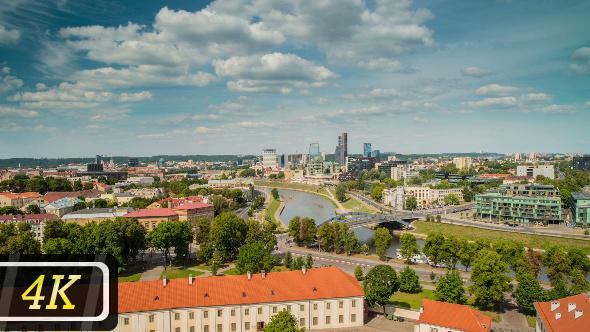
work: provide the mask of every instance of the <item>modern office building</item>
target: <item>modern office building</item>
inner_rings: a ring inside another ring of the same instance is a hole
[[[262,159],[262,163],[263,167],[268,168],[277,168],[278,164],[276,149],[264,149],[263,152]]]
[[[555,171],[553,165],[535,165],[537,166],[529,165],[518,165],[516,172],[516,176],[522,176],[531,177],[535,178],[540,175],[550,179],[555,179]]]
[[[320,151],[319,143],[311,143],[309,147],[309,154],[310,162],[311,162],[323,159],[322,158]]]
[[[581,170],[590,171],[590,155],[585,155],[583,156],[577,156],[573,157],[572,164],[572,168],[575,170]]]
[[[376,160],[371,157],[358,157],[348,156],[346,159],[346,170],[347,172],[355,174],[361,171],[366,170],[370,170],[374,168]]]
[[[584,293],[559,299],[548,302],[535,302],[534,307],[536,311],[536,332],[563,332],[586,331],[590,330],[590,297]]]
[[[138,167],[139,165],[139,159],[137,158],[129,158],[127,164],[128,167]]]
[[[572,193],[573,203],[572,209],[573,219],[576,225],[584,226],[586,227],[590,227],[590,192],[575,192],[577,193]]]
[[[376,160],[380,160],[381,155],[380,150],[376,149],[371,151],[371,157],[375,158]]]
[[[526,224],[540,222],[548,224],[560,223],[562,219],[561,202],[558,189],[550,185],[525,184],[527,185],[516,184],[502,186],[499,190],[482,194],[476,195],[475,201],[476,205],[476,215],[482,218],[486,218],[499,220],[514,221]]]
[[[118,283],[118,325],[114,331],[121,332],[149,331],[168,332],[235,332],[240,331],[247,332],[262,331],[274,315],[283,310],[289,311],[295,318],[298,325],[306,330],[350,328],[362,327],[364,323],[364,291],[357,280],[336,267],[324,267],[315,269],[228,276],[217,276],[198,278],[188,278]]]
[[[336,161],[339,165],[344,166],[346,162],[346,157],[348,156],[347,141],[347,134],[348,133],[344,132],[339,136],[338,137],[338,144],[336,148],[335,153]]]
[[[364,143],[363,146],[363,157],[371,157],[372,147],[371,143]]]
[[[453,158],[453,163],[457,169],[461,170],[465,170],[471,168],[472,164],[472,158],[468,157],[455,157],[457,158]]]

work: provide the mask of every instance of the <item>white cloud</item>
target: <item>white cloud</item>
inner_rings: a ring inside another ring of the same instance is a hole
[[[476,90],[476,94],[483,96],[497,97],[508,96],[513,94],[519,91],[521,89],[511,86],[507,86],[496,84],[491,84],[480,87]]]
[[[148,134],[142,134],[136,135],[136,138],[141,139],[156,139],[163,138],[167,137],[166,134],[160,133],[152,133]]]
[[[413,71],[410,66],[404,65],[398,60],[394,59],[382,58],[375,59],[371,59],[367,61],[359,61],[357,64],[359,67],[371,70],[376,70],[388,72],[409,72]]]
[[[590,101],[586,102],[586,104],[585,105],[590,108]]]
[[[195,133],[201,134],[205,134],[211,132],[211,129],[207,127],[201,126],[198,127],[194,129]]]
[[[39,90],[43,90],[47,89],[47,86],[43,83],[36,83],[35,86],[36,89]]]
[[[38,112],[30,110],[20,109],[10,107],[0,106],[0,115],[2,118],[7,117],[31,118],[37,117],[38,116]]]
[[[21,33],[19,30],[15,29],[9,29],[2,25],[0,25],[0,44],[14,44],[19,41],[20,37],[21,37]]]
[[[522,96],[521,98],[526,101],[537,102],[547,101],[552,99],[552,96],[548,94],[544,93],[537,93],[531,92],[533,93],[528,93]]]
[[[94,108],[100,104],[112,100],[114,96],[113,92],[99,91],[92,91],[81,89],[70,83],[61,83],[60,85],[43,91],[29,92],[21,92],[14,95],[9,100],[19,102],[24,106],[29,108],[62,109],[79,109]]]
[[[517,105],[517,97],[507,96],[509,97],[495,97],[485,98],[481,100],[477,101],[470,102],[466,102],[465,105],[476,108],[496,106],[501,107],[509,107]]]
[[[11,69],[8,67],[2,67],[0,71],[0,93],[4,93],[10,91],[20,88],[23,86],[23,81],[17,77],[15,76],[10,75]]]
[[[573,63],[570,64],[569,69],[573,72],[577,74],[590,74],[590,47],[581,47],[575,51],[572,55],[572,59]]]
[[[120,121],[127,118],[132,111],[131,109],[123,108],[102,108],[101,108],[92,112],[89,120],[93,122],[111,122]]]
[[[133,93],[121,93],[119,96],[119,101],[124,102],[137,102],[151,99],[152,98],[152,94],[150,92],[146,91],[141,91],[143,92]]]
[[[492,75],[493,73],[491,71],[474,66],[470,67],[462,68],[461,73],[465,76],[480,78]]]
[[[261,121],[240,121],[238,122],[230,123],[225,126],[225,127],[230,128],[248,128],[246,129],[255,128],[268,128],[275,127],[275,124],[269,122]]]
[[[325,86],[328,81],[337,77],[335,73],[324,67],[292,54],[274,53],[259,56],[257,55],[241,57],[232,57],[226,60],[217,60],[213,61],[216,74],[221,77],[228,77],[235,78],[238,80],[228,82],[228,86],[231,90],[247,92],[274,92],[289,93],[292,88],[308,88]]]
[[[246,96],[241,96],[235,99],[227,101],[217,105],[211,104],[207,108],[218,111],[220,114],[233,113],[243,110],[246,106],[248,99]]]

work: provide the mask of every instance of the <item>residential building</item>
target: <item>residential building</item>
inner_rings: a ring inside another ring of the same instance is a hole
[[[577,156],[573,157],[572,164],[572,168],[575,170],[581,170],[590,171],[590,155],[585,155],[583,156]]]
[[[492,321],[490,317],[471,307],[470,306],[424,299],[420,311],[420,315],[414,326],[414,332],[445,332],[449,331],[480,332],[487,332],[491,331],[491,325]]]
[[[273,316],[282,310],[288,310],[294,315],[298,325],[306,330],[348,328],[361,327],[364,323],[364,292],[358,281],[336,267],[324,267],[307,270],[264,273],[252,275],[216,276],[192,279],[192,277],[179,279],[130,282],[118,283],[118,314],[119,323],[114,331],[120,332],[151,331],[167,332],[260,331],[268,324]]]
[[[516,172],[516,176],[525,176],[535,178],[540,175],[550,179],[555,179],[555,171],[553,165],[535,165],[537,166],[529,165],[518,165]]]
[[[503,185],[499,190],[482,194],[476,195],[475,199],[476,215],[483,218],[521,222],[527,224],[532,222],[553,223],[558,223],[562,221],[561,210],[561,199],[559,195],[559,190],[550,185],[526,184],[516,184],[512,185]]]
[[[166,202],[167,206],[164,207],[174,208],[182,205],[200,202],[205,203],[209,203],[208,197],[202,196],[188,196],[186,197],[178,197],[180,198],[167,197],[151,204],[147,207],[148,209],[153,208],[160,208],[165,206],[161,206]]]
[[[10,192],[0,192],[0,207],[12,206],[18,209],[24,208],[29,205],[33,204],[38,205],[38,199],[41,195],[35,192],[14,193]]]
[[[147,166],[143,167],[140,166],[136,167],[128,167],[127,171],[128,175],[130,175],[142,177],[158,177],[162,182],[165,178],[164,174],[164,170],[163,169],[156,166]]]
[[[346,159],[346,172],[349,172],[355,174],[361,171],[366,170],[370,170],[374,168],[376,160],[371,157],[358,157],[348,156]]]
[[[0,223],[10,223],[23,222],[31,225],[31,231],[34,238],[39,241],[42,241],[44,228],[48,221],[56,220],[59,218],[53,214],[28,214],[26,215],[0,215]]]
[[[134,198],[138,196],[135,196],[130,193],[126,192],[119,192],[117,193],[113,193],[112,196],[117,205],[127,204]]]
[[[347,134],[348,133],[344,132],[342,134],[338,136],[338,144],[335,151],[336,161],[339,165],[344,166],[346,163],[346,157],[348,156],[347,139]]]
[[[463,188],[438,189],[434,189],[426,186],[405,186],[404,189],[404,196],[407,200],[407,197],[412,196],[416,198],[417,203],[417,207],[423,208],[428,207],[434,204],[444,204],[444,200],[446,196],[453,194],[457,196],[461,200],[463,200]]]
[[[144,188],[130,189],[125,192],[131,195],[131,196],[138,197],[146,198],[150,199],[158,197],[163,195],[164,194],[164,190],[160,188],[156,188],[146,187],[148,188]]]
[[[262,160],[262,164],[264,168],[277,168],[278,164],[277,159],[277,154],[275,149],[264,149],[263,151]]]
[[[453,158],[453,163],[457,169],[462,170],[466,170],[472,167],[472,163],[473,161],[471,157],[455,157],[457,158]]]
[[[79,197],[83,197],[87,200],[91,200],[93,199],[100,198],[101,194],[104,194],[101,191],[92,189],[93,190],[87,190],[67,192],[48,192],[44,195],[38,198],[39,204],[42,205],[51,203],[55,201],[66,197],[75,198]]]
[[[371,143],[364,143],[363,146],[363,157],[371,157],[372,147]]]
[[[223,180],[219,179],[209,179],[207,185],[209,187],[218,189],[231,188],[239,188],[248,187],[251,183],[253,186],[253,180],[250,178],[236,178],[232,179]],[[192,189],[192,185],[188,188]]]
[[[135,176],[131,177],[128,177],[126,181],[124,182],[127,184],[148,185],[150,185],[154,183],[154,178],[150,176]]]
[[[184,221],[188,221],[192,223],[196,222],[196,220],[200,218],[204,218],[213,219],[214,215],[214,205],[200,202],[191,203],[182,205],[172,208],[179,216],[179,220]]]
[[[575,224],[581,226],[590,227],[590,192],[577,192],[572,194],[573,204],[572,208],[573,220]]]
[[[390,206],[396,210],[404,210],[404,186],[399,186],[397,187],[383,190],[383,194],[382,195],[384,204]]]
[[[65,222],[71,222],[76,223],[82,225],[92,222],[100,222],[106,220],[113,220],[118,217],[122,217],[129,213],[129,212],[133,211],[133,208],[127,207],[123,207],[119,208],[91,208],[83,209],[67,213],[60,218]]]
[[[535,302],[534,305],[536,312],[536,332],[563,332],[586,331],[590,330],[590,297],[584,293],[567,297],[548,302]]]
[[[179,215],[171,208],[155,208],[153,209],[142,209],[130,212],[124,215],[125,218],[136,218],[147,230],[151,230],[155,229],[158,224],[164,221],[179,221]]]
[[[63,216],[68,213],[73,211],[74,205],[79,202],[81,202],[81,200],[75,197],[64,197],[54,201],[51,203],[45,205],[41,205],[41,208],[45,210],[46,213],[53,214],[61,218]]]

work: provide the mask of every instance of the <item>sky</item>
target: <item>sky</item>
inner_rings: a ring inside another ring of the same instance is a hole
[[[590,0],[474,0],[470,1],[430,0],[357,0],[147,1],[62,0],[50,1],[10,0],[0,2],[0,158],[21,157],[82,157],[96,154],[138,156],[165,154],[260,154],[263,148],[276,148],[279,153],[306,153],[310,143],[319,142],[321,150],[333,154],[339,133],[348,132],[349,153],[361,153],[363,142],[371,142],[375,150],[402,153],[475,152],[590,152]]]

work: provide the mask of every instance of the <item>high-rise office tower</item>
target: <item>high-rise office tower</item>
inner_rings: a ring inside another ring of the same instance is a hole
[[[338,144],[336,148],[335,155],[336,160],[339,165],[345,165],[346,161],[346,158],[348,154],[347,151],[347,133],[345,132],[338,136]]]
[[[309,147],[309,153],[310,161],[314,161],[321,160],[321,157],[319,143],[311,143]]]
[[[371,143],[364,143],[363,148],[363,156],[366,157],[371,157],[372,147]]]

